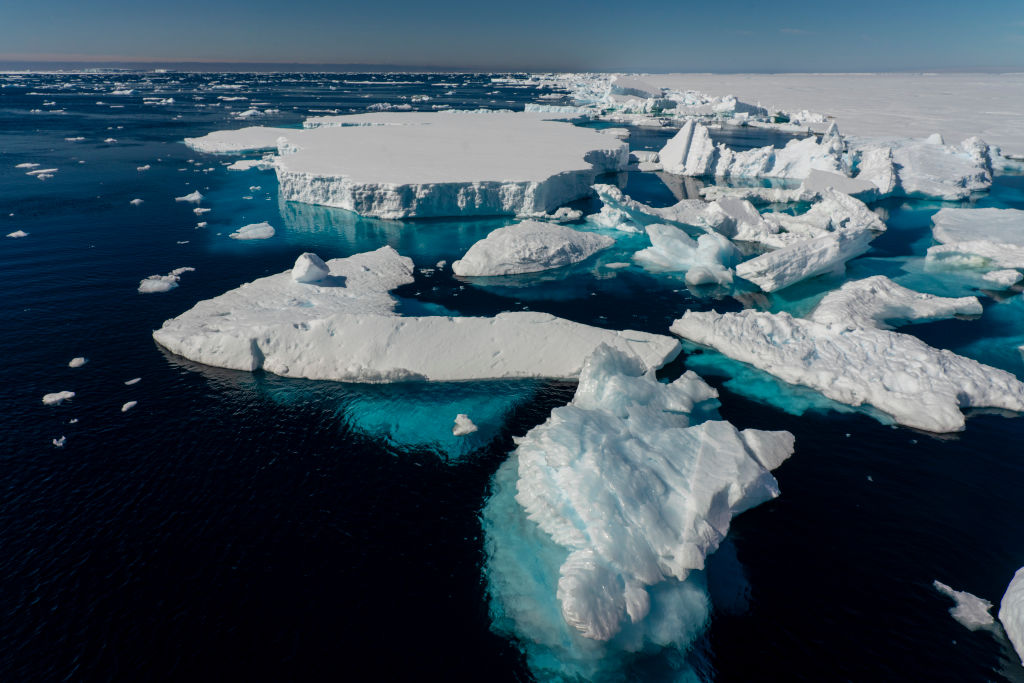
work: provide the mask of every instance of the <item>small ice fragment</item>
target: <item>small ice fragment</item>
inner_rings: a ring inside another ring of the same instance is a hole
[[[608,263],[604,265],[605,268],[612,269],[618,269],[627,268],[631,266],[631,264],[627,262],[611,262],[613,263]]]
[[[176,197],[175,201],[195,203],[201,202],[204,197],[198,190],[188,194],[181,197]]]
[[[204,208],[198,207],[193,209],[194,214],[198,216],[211,211],[212,210],[208,208]]]
[[[137,401],[129,401],[123,404],[122,409],[121,407],[121,412],[126,412],[131,409],[137,405]]]
[[[66,436],[62,436],[54,439],[52,441],[53,446],[60,448],[64,447],[66,440]]]
[[[477,431],[479,429],[466,414],[458,414],[456,415],[452,432],[454,436],[463,436]]]
[[[89,361],[84,357],[74,357],[67,365],[72,368],[77,368],[84,365]]]
[[[41,165],[37,163],[27,162],[22,163],[18,163],[15,167],[20,169],[27,168],[29,169],[33,168],[37,168]]]
[[[984,628],[991,628],[994,624],[994,619],[989,611],[992,607],[992,603],[967,592],[954,590],[949,586],[935,579],[933,585],[937,590],[953,599],[956,605],[948,611],[961,624],[972,631]]]
[[[66,136],[65,141],[70,142],[79,142],[85,140],[85,137],[79,136],[75,137],[67,137]]]
[[[113,138],[108,138],[103,141],[106,143],[117,143],[117,139]]]
[[[196,226],[198,228],[203,228],[207,227],[207,222],[205,221],[201,221],[203,222],[198,222]]]
[[[297,282],[304,283],[315,283],[330,275],[330,269],[319,256],[314,253],[307,252],[300,255],[297,259],[292,270],[292,279]]]
[[[191,241],[187,240],[182,241],[180,240],[176,242],[178,245],[182,245],[187,244]]]
[[[260,223],[245,225],[229,235],[230,238],[240,240],[257,240],[268,239],[274,236],[275,230],[269,223],[265,222]]]
[[[439,270],[444,269],[447,264],[447,260],[439,260],[435,265],[435,267]]]
[[[193,271],[196,269],[189,267],[183,267],[175,269],[166,275],[152,275],[140,281],[138,291],[140,294],[151,293],[166,292],[177,287],[181,273]]]
[[[137,167],[137,171],[141,172],[144,171],[148,170],[152,167],[148,164],[140,166]]]
[[[136,377],[131,379],[124,382],[125,385],[133,385],[141,381],[141,377]]]
[[[7,233],[7,237],[12,238],[20,238],[28,236],[29,233],[22,230],[17,230],[8,234]]]
[[[43,396],[42,401],[46,405],[59,405],[64,401],[72,398],[75,396],[75,392],[69,391],[61,391],[59,392],[50,393]]]
[[[129,204],[133,206],[138,206],[140,205],[145,201],[139,198],[135,198],[135,199],[130,200]]]
[[[68,421],[69,426],[71,424],[75,424],[79,422],[79,419],[77,418],[73,418]]]

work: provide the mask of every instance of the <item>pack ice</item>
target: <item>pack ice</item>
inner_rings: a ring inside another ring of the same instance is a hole
[[[485,215],[525,215],[547,213],[570,201],[586,196],[597,173],[626,170],[628,163],[628,144],[605,134],[550,119],[550,114],[518,112],[477,113],[473,112],[409,112],[311,118],[305,130],[248,128],[241,132],[219,132],[185,141],[197,151],[251,151],[276,145],[278,156],[274,163],[282,199],[343,208],[363,215],[390,218]]]
[[[1015,574],[1002,598],[998,615],[1008,637],[1024,665],[1024,568],[1020,568]]]
[[[670,327],[674,333],[769,373],[790,384],[806,386],[835,401],[855,406],[869,404],[889,415],[900,424],[932,432],[960,431],[965,427],[961,408],[985,407],[1024,412],[1024,385],[1009,373],[942,349],[932,348],[915,337],[880,328],[885,323],[921,322],[957,314],[977,314],[982,311],[975,297],[955,299],[928,296],[902,287],[881,276],[851,282],[825,297],[807,320],[788,315],[745,310],[737,313],[687,312]]]
[[[686,648],[704,626],[710,610],[700,571],[727,533],[731,517],[779,495],[771,471],[792,454],[794,441],[790,433],[742,430],[716,418],[717,392],[690,371],[667,385],[659,382],[641,359],[602,344],[586,359],[573,402],[553,410],[548,420],[517,440],[517,449],[499,471],[483,516],[488,556],[486,568],[496,628],[523,641],[530,664],[542,678],[553,673],[572,681],[574,675],[590,680],[619,653],[634,652],[649,646]]]
[[[513,225],[497,229],[471,246],[462,259],[452,262],[452,270],[458,276],[495,276],[534,272],[561,267],[584,260],[598,251],[612,245],[615,241],[607,236],[576,230],[566,226],[543,222],[528,220]]]
[[[1015,270],[1024,270],[1024,210],[991,208],[973,209],[943,208],[933,216],[933,236],[939,245],[929,248],[926,257],[929,266],[935,268],[967,268],[986,271]]]
[[[204,364],[246,371],[261,369],[283,376],[358,382],[386,382],[416,379],[436,381],[535,377],[576,378],[586,357],[601,342],[638,354],[649,367],[659,367],[679,353],[679,343],[670,337],[632,331],[612,331],[575,323],[548,314],[528,312],[502,313],[492,318],[456,317],[399,317],[392,312],[395,302],[388,291],[413,281],[413,263],[388,246],[375,251],[323,262],[330,274],[317,278],[318,264],[307,253],[299,257],[296,269],[254,281],[209,300],[203,301],[154,332],[154,339],[172,352]]]

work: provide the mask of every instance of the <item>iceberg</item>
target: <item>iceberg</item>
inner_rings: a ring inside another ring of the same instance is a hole
[[[832,320],[837,310],[854,308],[853,320],[871,321],[873,326],[853,329],[845,319],[831,325],[814,319],[797,319],[786,313],[776,314],[746,310],[737,313],[687,312],[670,326],[673,333],[769,373],[790,384],[808,387],[835,401],[853,406],[870,405],[891,416],[899,424],[936,433],[963,431],[966,422],[960,408],[985,407],[1024,413],[1024,386],[1014,375],[945,350],[931,347],[915,337],[874,327],[878,320],[893,313],[905,320],[931,319],[940,313],[934,299],[912,300],[893,287],[857,286],[826,297],[820,304],[822,320]],[[963,300],[956,300],[944,310],[949,315],[962,307]],[[849,303],[858,293],[864,300],[875,296],[877,301]],[[902,304],[894,311],[887,306],[895,299]]]
[[[182,267],[172,270],[168,275],[151,275],[141,281],[138,288],[139,294],[167,292],[177,287],[181,275],[186,272],[193,272],[195,269],[191,267]]]
[[[953,618],[971,631],[982,629],[989,629],[993,627],[995,622],[990,612],[992,603],[967,592],[954,590],[949,586],[935,579],[933,585],[937,591],[953,599],[956,604],[949,611]]]
[[[601,345],[586,359],[572,403],[553,410],[548,420],[517,440],[516,450],[495,476],[492,494],[482,513],[488,559],[485,567],[495,628],[522,641],[531,667],[540,678],[593,679],[631,653],[648,648],[673,647],[683,651],[702,630],[710,613],[702,570],[727,533],[731,517],[779,495],[772,471],[793,453],[794,439],[788,432],[742,431],[716,417],[717,393],[691,371],[668,384],[660,383],[639,358]]]
[[[262,222],[261,223],[251,224],[243,226],[229,235],[230,238],[238,240],[261,240],[268,239],[274,236],[276,231],[268,222]]]
[[[529,220],[495,230],[485,238],[473,244],[462,258],[452,263],[452,271],[459,276],[497,276],[536,272],[561,267],[582,261],[599,251],[614,244],[614,240],[608,236],[579,231],[563,225]]]
[[[879,275],[846,283],[839,289],[828,293],[811,313],[809,319],[839,329],[853,330],[870,328],[889,329],[911,323],[919,323],[950,318],[956,316],[977,316],[983,313],[982,305],[976,297],[971,296],[955,298],[944,297],[918,292],[902,286],[883,276]]]
[[[7,234],[7,237],[16,239],[26,237],[30,234],[22,230],[17,230]]]
[[[282,199],[347,209],[362,215],[393,218],[487,215],[525,215],[548,213],[570,201],[587,196],[596,174],[627,170],[629,145],[608,135],[552,119],[554,114],[499,112],[483,115],[472,112],[412,112],[360,114],[307,120],[304,130],[278,129],[230,135],[223,131],[188,141],[196,149],[224,151],[234,143],[234,151],[264,150],[272,137],[279,153],[274,163]]]
[[[572,379],[578,376],[584,359],[599,344],[606,343],[638,355],[651,367],[659,367],[679,354],[679,343],[670,337],[639,332],[605,330],[534,312],[503,313],[491,318],[433,316],[401,317],[392,313],[395,302],[388,291],[413,281],[413,263],[388,246],[374,251],[326,261],[331,277],[315,283],[296,282],[289,271],[259,279],[199,304],[156,330],[153,339],[172,352],[199,363],[238,370],[263,370],[283,376],[356,382],[386,382],[410,380],[449,381],[514,378],[547,378]]]
[[[201,202],[204,197],[198,190],[188,194],[181,197],[176,197],[175,201],[179,202],[196,203]]]
[[[122,405],[121,410],[122,413],[126,412],[130,410],[136,406],[138,402],[134,400],[126,402]]]
[[[253,126],[234,130],[217,131],[198,138],[185,138],[184,143],[191,149],[201,152],[223,154],[234,154],[278,149],[278,139],[296,133],[295,129],[268,127]]]
[[[1022,665],[1024,665],[1024,568],[1020,568],[1015,574],[1002,598],[998,615],[1009,639],[1021,660]]]
[[[44,405],[59,405],[65,401],[74,398],[76,392],[68,391],[61,391],[59,392],[49,393],[43,396],[42,401]]]
[[[456,416],[452,430],[452,434],[455,436],[464,436],[476,432],[478,428],[469,417],[468,415],[460,413]]]
[[[75,357],[68,362],[68,367],[72,368],[76,368],[84,366],[88,361],[88,359],[84,357]]]
[[[766,292],[773,292],[809,278],[826,274],[844,272],[846,262],[866,252],[874,236],[870,231],[853,229],[840,231],[793,243],[780,249],[763,254],[736,266],[737,275],[754,283]]]
[[[679,228],[668,225],[647,225],[646,230],[652,246],[635,253],[633,259],[644,268],[653,272],[684,271],[686,283],[690,285],[718,284],[723,285],[731,284],[733,277],[733,267],[739,259],[739,253],[727,238],[717,233],[704,233],[696,241]]]

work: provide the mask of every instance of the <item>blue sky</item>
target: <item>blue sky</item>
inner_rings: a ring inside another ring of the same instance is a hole
[[[846,71],[1024,67],[1024,0],[932,1],[899,0],[848,2],[822,0],[734,1],[723,3],[581,0],[558,2],[535,0],[458,2],[453,0],[382,0],[376,3],[321,0],[181,0],[156,3],[136,0],[1,0],[0,5],[0,60],[299,62],[389,64],[509,70],[514,69],[689,71]]]

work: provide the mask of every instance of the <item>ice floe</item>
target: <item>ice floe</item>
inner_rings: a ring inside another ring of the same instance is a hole
[[[261,240],[268,239],[274,236],[276,232],[272,225],[266,222],[260,222],[262,223],[250,224],[241,227],[229,235],[230,238],[238,240]]]
[[[395,302],[388,291],[413,281],[413,263],[387,246],[379,250],[325,262],[331,273],[328,283],[297,283],[288,272],[262,278],[195,306],[154,332],[154,339],[173,352],[203,364],[241,370],[263,370],[285,376],[360,382],[383,382],[415,379],[437,381],[526,377],[576,378],[586,357],[598,344],[607,343],[639,355],[649,367],[659,367],[678,353],[679,343],[670,337],[639,332],[606,330],[576,323],[538,312],[503,313],[491,318],[431,316],[402,318],[391,312]]]
[[[566,226],[530,220],[526,220],[516,224],[497,229],[471,246],[462,258],[452,263],[452,271],[458,276],[496,276],[535,272],[561,267],[584,260],[597,252],[614,244],[614,240],[608,236],[576,230]]]
[[[961,431],[966,423],[960,408],[992,408],[1024,412],[1024,385],[1011,374],[945,350],[933,348],[913,336],[874,327],[881,320],[915,321],[963,312],[977,312],[976,306],[962,299],[941,301],[936,298],[916,298],[899,288],[874,278],[868,285],[854,283],[821,301],[822,319],[833,324],[815,320],[795,318],[787,313],[776,314],[747,310],[735,313],[687,312],[670,326],[673,332],[696,343],[712,347],[724,355],[767,372],[788,383],[808,387],[837,402],[853,406],[871,405],[903,425],[933,432]],[[850,329],[858,321],[872,326]]]
[[[181,275],[186,272],[193,272],[195,269],[191,267],[182,267],[176,269],[165,275],[152,275],[140,281],[138,292],[141,294],[166,292],[177,287]]]
[[[477,425],[465,414],[458,414],[456,416],[452,430],[452,434],[455,436],[464,436],[478,431]]]
[[[7,234],[6,236],[10,238],[21,238],[26,237],[30,234],[22,230],[17,230]]]
[[[998,615],[1008,637],[1021,660],[1021,664],[1024,665],[1024,568],[1020,568],[1015,574],[1002,598]]]
[[[986,271],[1024,270],[1024,210],[988,208],[974,209],[943,208],[933,216],[933,237],[941,244],[928,248],[927,265],[932,269],[963,268]],[[992,275],[995,282],[1007,282],[1012,276],[1006,272]]]
[[[968,592],[954,590],[949,586],[935,579],[933,583],[935,589],[953,599],[956,605],[948,610],[953,618],[971,631],[982,629],[991,629],[996,622],[990,612],[993,604],[989,601],[978,597]]]
[[[846,262],[866,252],[874,235],[868,230],[840,230],[840,231],[793,243],[780,249],[771,251],[736,266],[736,274],[756,284],[766,292],[772,292],[812,277],[844,271]]]
[[[685,272],[685,283],[692,285],[719,284],[728,286],[733,280],[733,268],[740,257],[739,252],[727,238],[717,233],[708,233],[701,235],[695,240],[679,228],[670,225],[654,224],[645,227],[652,246],[637,252],[632,258],[645,269],[655,272],[676,271]]]
[[[75,368],[81,367],[85,365],[88,361],[88,359],[84,357],[75,357],[68,362],[68,367]]]
[[[180,197],[176,197],[175,201],[181,202],[194,203],[198,203],[202,201],[204,196],[197,190],[185,195]]]
[[[918,323],[950,318],[956,316],[977,316],[982,314],[983,308],[978,299],[972,296],[956,298],[942,297],[915,291],[902,286],[883,276],[879,275],[845,283],[842,287],[827,294],[811,313],[810,319],[837,329],[845,328],[851,330],[870,328],[889,329],[911,323]]]
[[[123,403],[121,408],[121,412],[126,412],[130,410],[136,406],[138,402],[134,400]]]
[[[702,630],[710,613],[701,570],[727,533],[731,517],[779,495],[771,471],[791,455],[795,441],[789,432],[742,431],[715,417],[716,392],[691,371],[668,384],[658,382],[646,365],[628,354],[600,345],[585,362],[575,397],[569,405],[554,409],[548,420],[517,440],[517,448],[498,472],[483,517],[488,557],[485,568],[496,629],[522,641],[531,667],[539,678],[592,679],[618,655],[653,647],[686,648]]]
[[[43,396],[42,401],[44,405],[59,405],[65,401],[71,399],[75,396],[75,392],[71,391],[61,391],[59,392],[49,393]]]

